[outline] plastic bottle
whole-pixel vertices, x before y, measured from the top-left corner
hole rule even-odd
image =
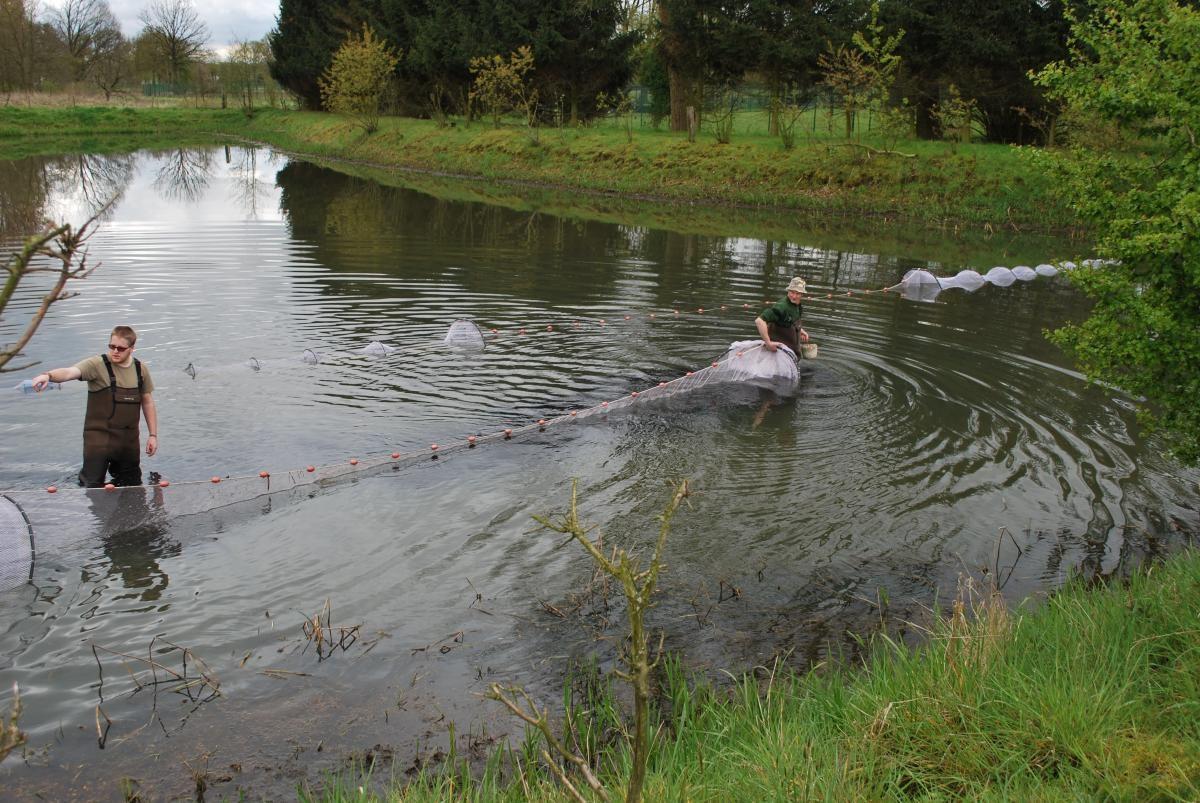
[[[33,394],[37,392],[34,388],[34,384],[32,380],[26,379],[21,382],[14,388],[25,394]],[[61,389],[61,383],[50,382],[43,390],[57,389]]]

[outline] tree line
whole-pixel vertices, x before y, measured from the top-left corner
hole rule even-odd
[[[404,115],[470,114],[471,60],[532,50],[531,86],[541,100],[541,114],[576,121],[604,111],[597,98],[612,97],[634,80],[650,89],[653,114],[669,121],[672,130],[686,130],[688,106],[700,113],[747,80],[765,87],[776,105],[812,103],[830,92],[827,63],[853,46],[854,37],[874,20],[884,41],[895,38],[896,69],[884,102],[910,116],[912,129],[921,137],[943,136],[937,111],[952,95],[968,102],[977,126],[988,141],[1017,142],[1045,141],[1058,111],[1028,74],[1065,57],[1068,27],[1064,0],[965,0],[952,4],[923,0],[546,0],[349,0],[281,0],[277,27],[269,36],[273,76],[310,108],[322,108],[320,79],[343,42],[367,27],[398,57],[391,84],[392,110]]]
[[[165,85],[172,90],[214,88],[222,82],[235,93],[249,84],[267,81],[269,53],[265,42],[239,42],[221,59],[208,48],[211,34],[190,0],[151,0],[138,16],[143,28],[132,40],[124,35],[108,0],[67,0],[60,8],[45,8],[35,0],[0,0],[0,95],[9,96],[14,92],[75,88],[99,90],[108,99],[142,81]]]

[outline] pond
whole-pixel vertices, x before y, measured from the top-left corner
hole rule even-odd
[[[138,329],[137,354],[154,372],[161,452],[142,464],[167,479],[165,515],[126,527],[105,493],[75,490],[85,389],[77,382],[37,396],[0,392],[0,487],[31,519],[36,552],[29,574],[0,592],[0,707],[19,683],[31,748],[0,771],[18,798],[120,798],[123,777],[157,797],[190,794],[193,770],[207,771],[212,792],[280,795],[364,755],[394,757],[395,775],[446,747],[452,722],[462,750],[520,730],[480,694],[491,681],[522,683],[552,706],[573,660],[613,665],[621,632],[618,600],[606,606],[581,549],[539,530],[532,517],[563,510],[577,479],[581,514],[612,544],[648,549],[674,480],[689,479],[694,492],[671,530],[654,625],[686,665],[716,677],[782,658],[795,665],[859,654],[859,637],[881,628],[910,639],[904,623],[955,594],[960,576],[996,575],[1013,602],[1051,590],[1069,578],[1126,572],[1196,531],[1197,475],[1160,456],[1165,444],[1144,436],[1123,394],[1086,383],[1042,334],[1088,308],[1060,277],[940,295],[931,305],[877,292],[914,267],[944,274],[1076,257],[1081,245],[1009,233],[968,245],[937,233],[834,224],[766,240],[744,235],[732,210],[726,232],[697,231],[685,209],[666,227],[546,212],[526,202],[489,205],[405,188],[403,175],[352,175],[256,148],[213,149],[0,162],[2,233],[8,249],[46,217],[79,221],[97,199],[119,199],[89,244],[95,272],[53,309],[25,354],[46,369],[101,351],[115,323]],[[821,350],[789,391],[718,385],[430,459],[430,444],[458,444],[623,397],[708,364],[733,341],[753,337],[753,315],[796,274],[810,283],[804,323]],[[304,468],[386,458],[393,451],[422,457],[268,491],[258,472],[303,478]],[[454,319],[475,320],[489,337],[482,352],[445,347],[441,339]],[[10,342],[39,298],[37,282],[23,288],[0,326],[0,342]],[[304,627],[315,615],[335,638],[315,645]],[[150,682],[181,672],[195,685]]]

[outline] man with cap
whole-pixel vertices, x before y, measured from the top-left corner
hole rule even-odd
[[[794,354],[799,355],[799,342],[808,342],[810,336],[801,326],[802,307],[800,303],[805,291],[806,283],[801,277],[794,277],[788,285],[785,297],[763,311],[755,320],[755,324],[766,349],[770,351],[776,351],[778,344],[786,345]]]
[[[148,428],[147,455],[153,456],[158,449],[156,409],[152,394],[154,387],[148,368],[133,356],[137,335],[130,326],[117,326],[110,334],[107,353],[86,358],[74,366],[54,369],[35,376],[32,381],[34,389],[39,392],[52,382],[82,380],[88,383],[88,396],[84,427],[83,467],[79,474],[80,486],[103,487],[109,472],[116,486],[142,485],[140,461],[140,420],[144,416]]]

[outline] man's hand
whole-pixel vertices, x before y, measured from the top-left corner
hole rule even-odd
[[[40,392],[46,388],[50,383],[50,378],[48,373],[43,373],[34,377],[32,381],[32,385],[35,392]]]
[[[764,340],[763,344],[765,348],[769,351],[774,352],[778,349],[777,344],[769,340]]]
[[[799,331],[799,337],[801,341],[805,343],[809,342],[809,336],[807,332],[802,328]]]
[[[158,439],[156,435],[152,435],[147,438],[146,453],[148,456],[152,456],[158,451]]]

